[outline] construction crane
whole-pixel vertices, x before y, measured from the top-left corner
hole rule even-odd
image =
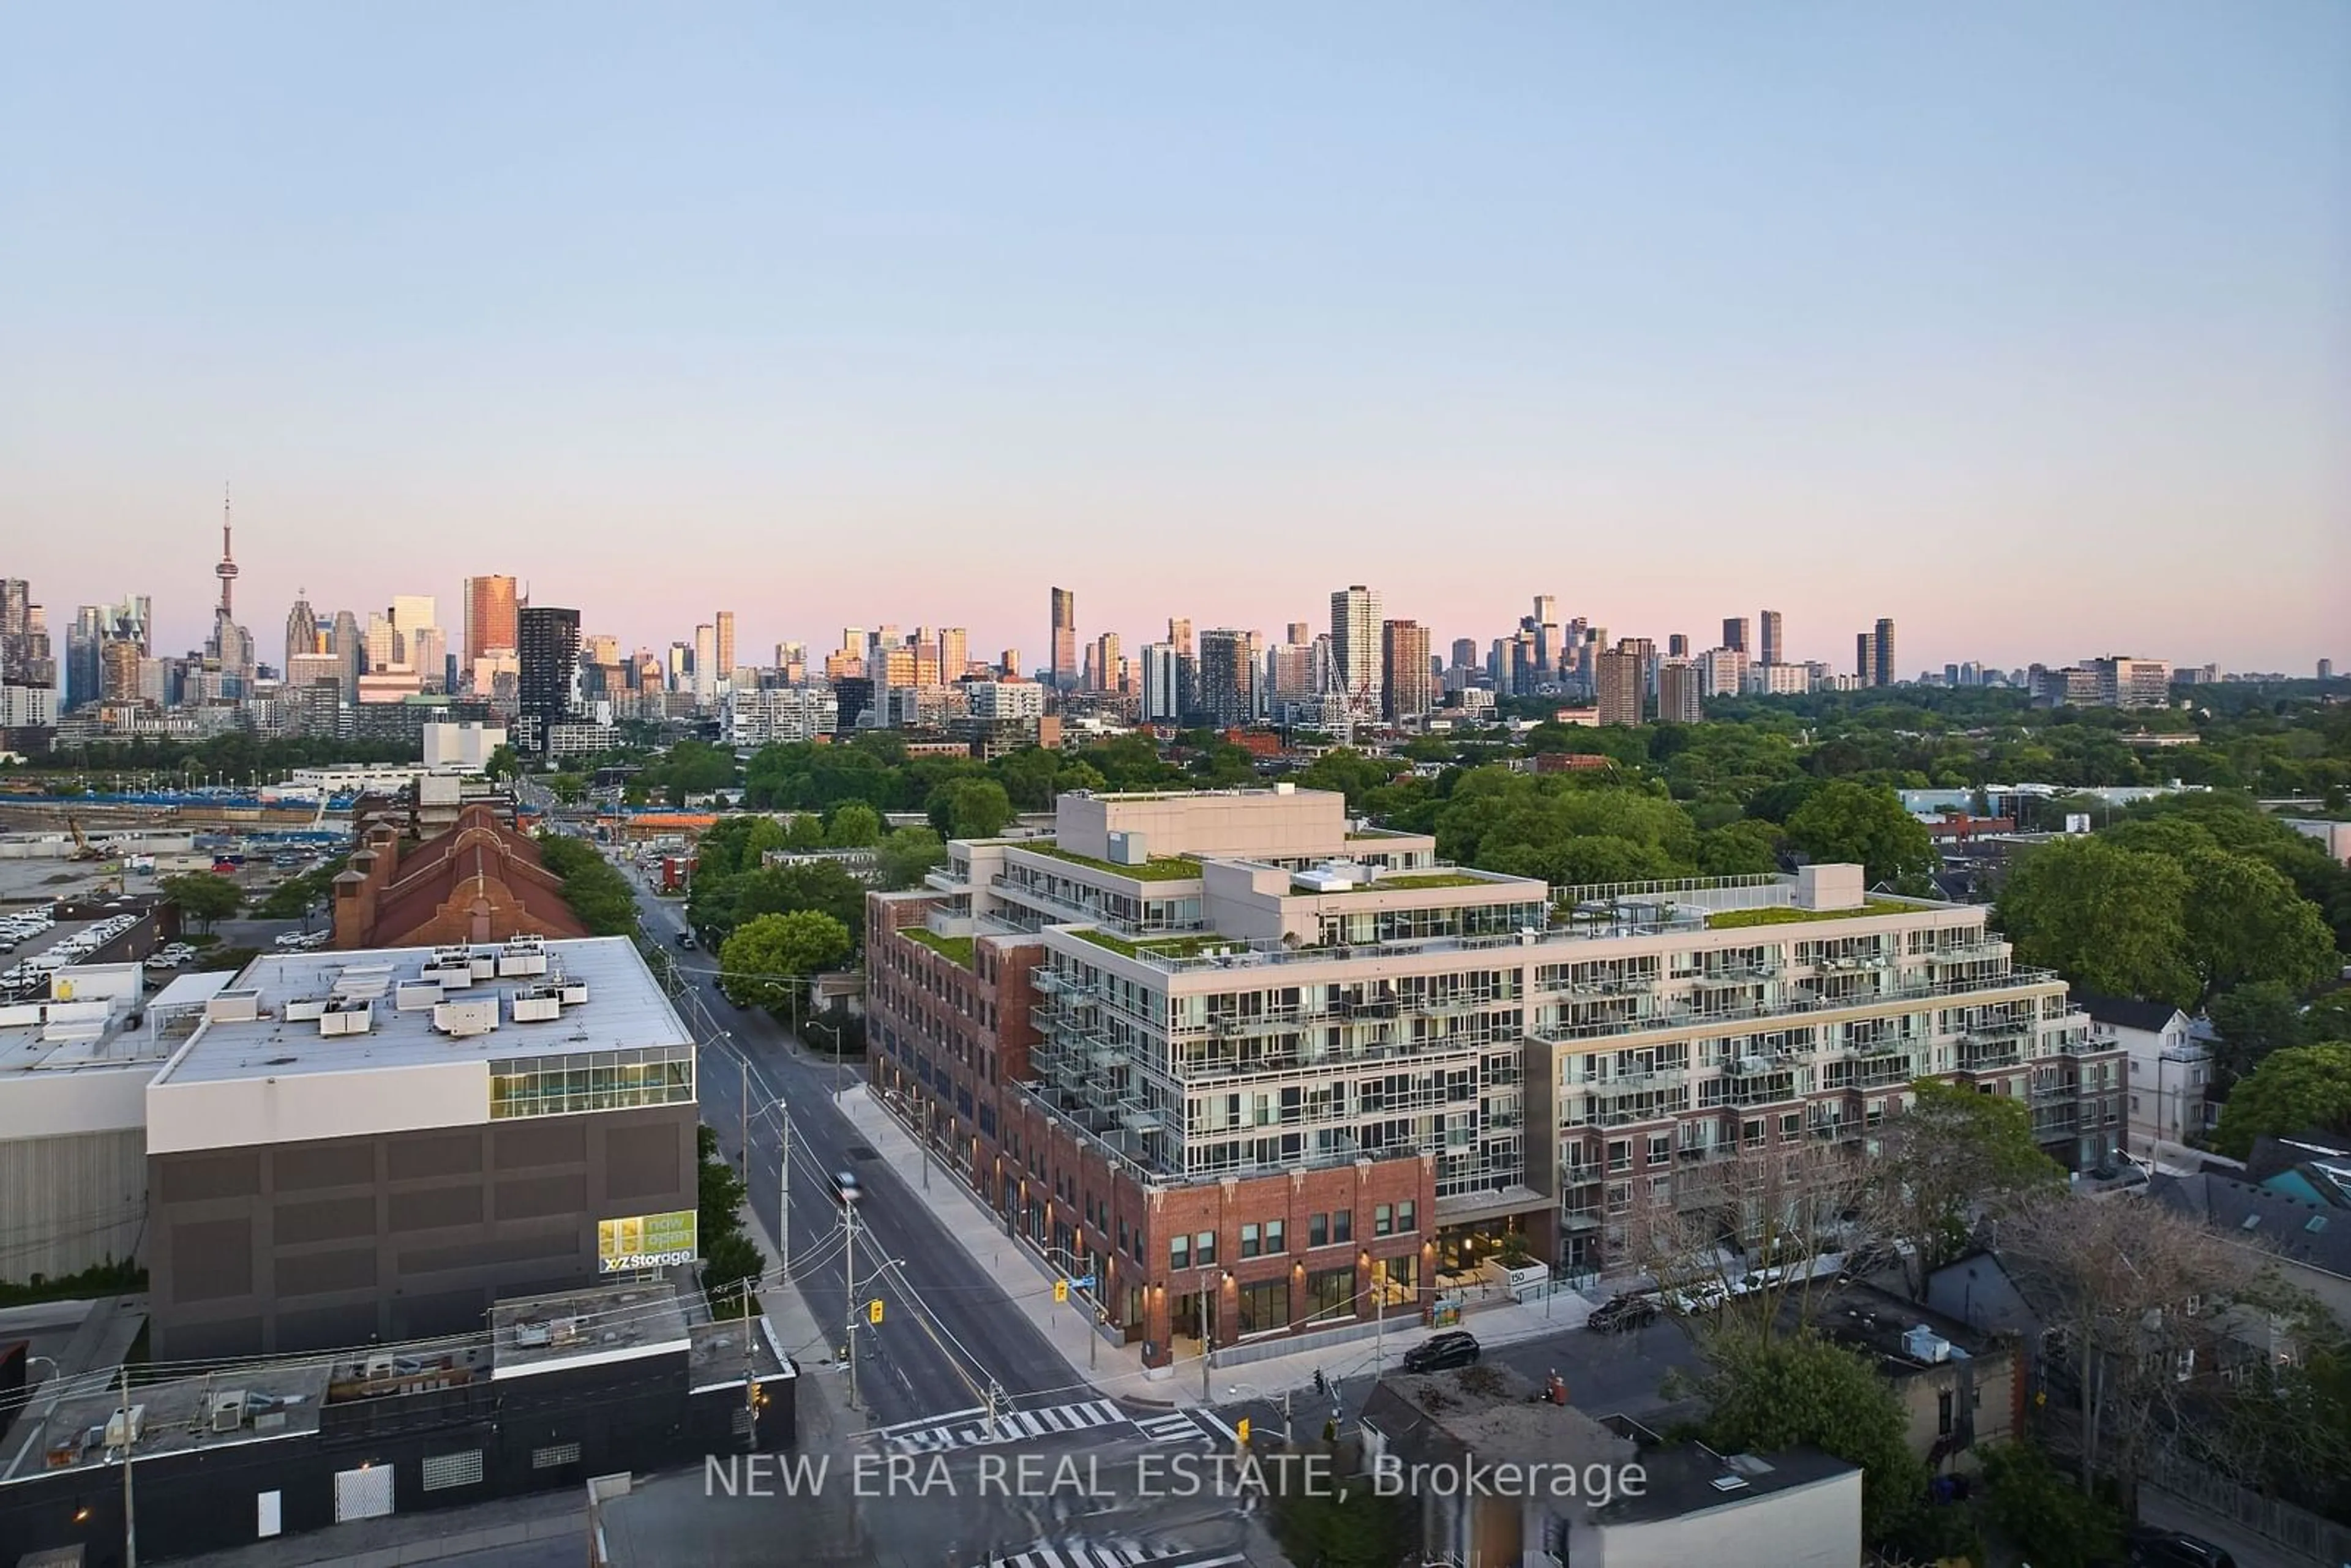
[[[94,861],[107,858],[103,852],[90,843],[77,819],[68,813],[66,818],[66,824],[74,841],[74,848],[67,858],[78,862]]]

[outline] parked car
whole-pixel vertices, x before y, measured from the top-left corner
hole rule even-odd
[[[2142,1527],[2131,1531],[2126,1542],[2126,1562],[2134,1568],[2235,1568],[2234,1559],[2227,1551],[2201,1538],[2178,1531]]]
[[[1435,1336],[1407,1352],[1403,1359],[1404,1370],[1412,1373],[1426,1373],[1469,1366],[1477,1363],[1482,1352],[1475,1336],[1465,1331],[1450,1331]]]
[[[691,951],[695,950],[697,945],[692,932],[679,932],[674,938],[674,945],[679,950]]]
[[[1588,1328],[1604,1333],[1614,1333],[1636,1330],[1655,1321],[1661,1314],[1660,1303],[1655,1296],[1646,1293],[1631,1293],[1615,1297],[1595,1308],[1585,1322]]]

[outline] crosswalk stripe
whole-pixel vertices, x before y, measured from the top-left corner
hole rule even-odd
[[[1239,1438],[1236,1429],[1228,1425],[1213,1412],[1206,1409],[1196,1409],[1191,1414],[1210,1423],[1228,1439],[1237,1443]]]
[[[872,1429],[875,1435],[884,1437],[901,1432],[943,1427],[963,1419],[985,1415],[984,1407],[974,1406],[968,1409],[926,1416]]]

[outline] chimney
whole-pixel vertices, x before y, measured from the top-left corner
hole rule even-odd
[[[335,947],[347,950],[363,946],[375,920],[376,889],[364,870],[348,867],[333,879],[333,925]],[[371,852],[363,851],[350,857],[355,863],[364,855],[372,858]]]

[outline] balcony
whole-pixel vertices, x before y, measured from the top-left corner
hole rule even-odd
[[[2056,982],[2053,972],[2016,967],[2006,974],[1892,987],[1845,997],[1819,997],[1793,994],[1740,1008],[1718,1009],[1673,1005],[1655,1006],[1635,1017],[1583,1024],[1556,1022],[1536,1026],[1529,1032],[1540,1040],[1564,1042],[1656,1031],[1713,1028],[1753,1019],[1804,1018],[1817,1021],[1816,1015],[2014,989]]]
[[[1959,1071],[1971,1072],[1997,1071],[2021,1065],[2024,1059],[2024,1034],[2020,1033],[1970,1034],[1961,1038],[1955,1054],[1955,1061]]]
[[[952,867],[934,868],[925,873],[925,882],[927,887],[945,894],[958,895],[967,894],[971,887],[970,879],[965,872]]]
[[[1583,1207],[1573,1208],[1562,1208],[1561,1212],[1562,1228],[1564,1231],[1578,1232],[1595,1230],[1601,1227],[1604,1218],[1598,1207]]]

